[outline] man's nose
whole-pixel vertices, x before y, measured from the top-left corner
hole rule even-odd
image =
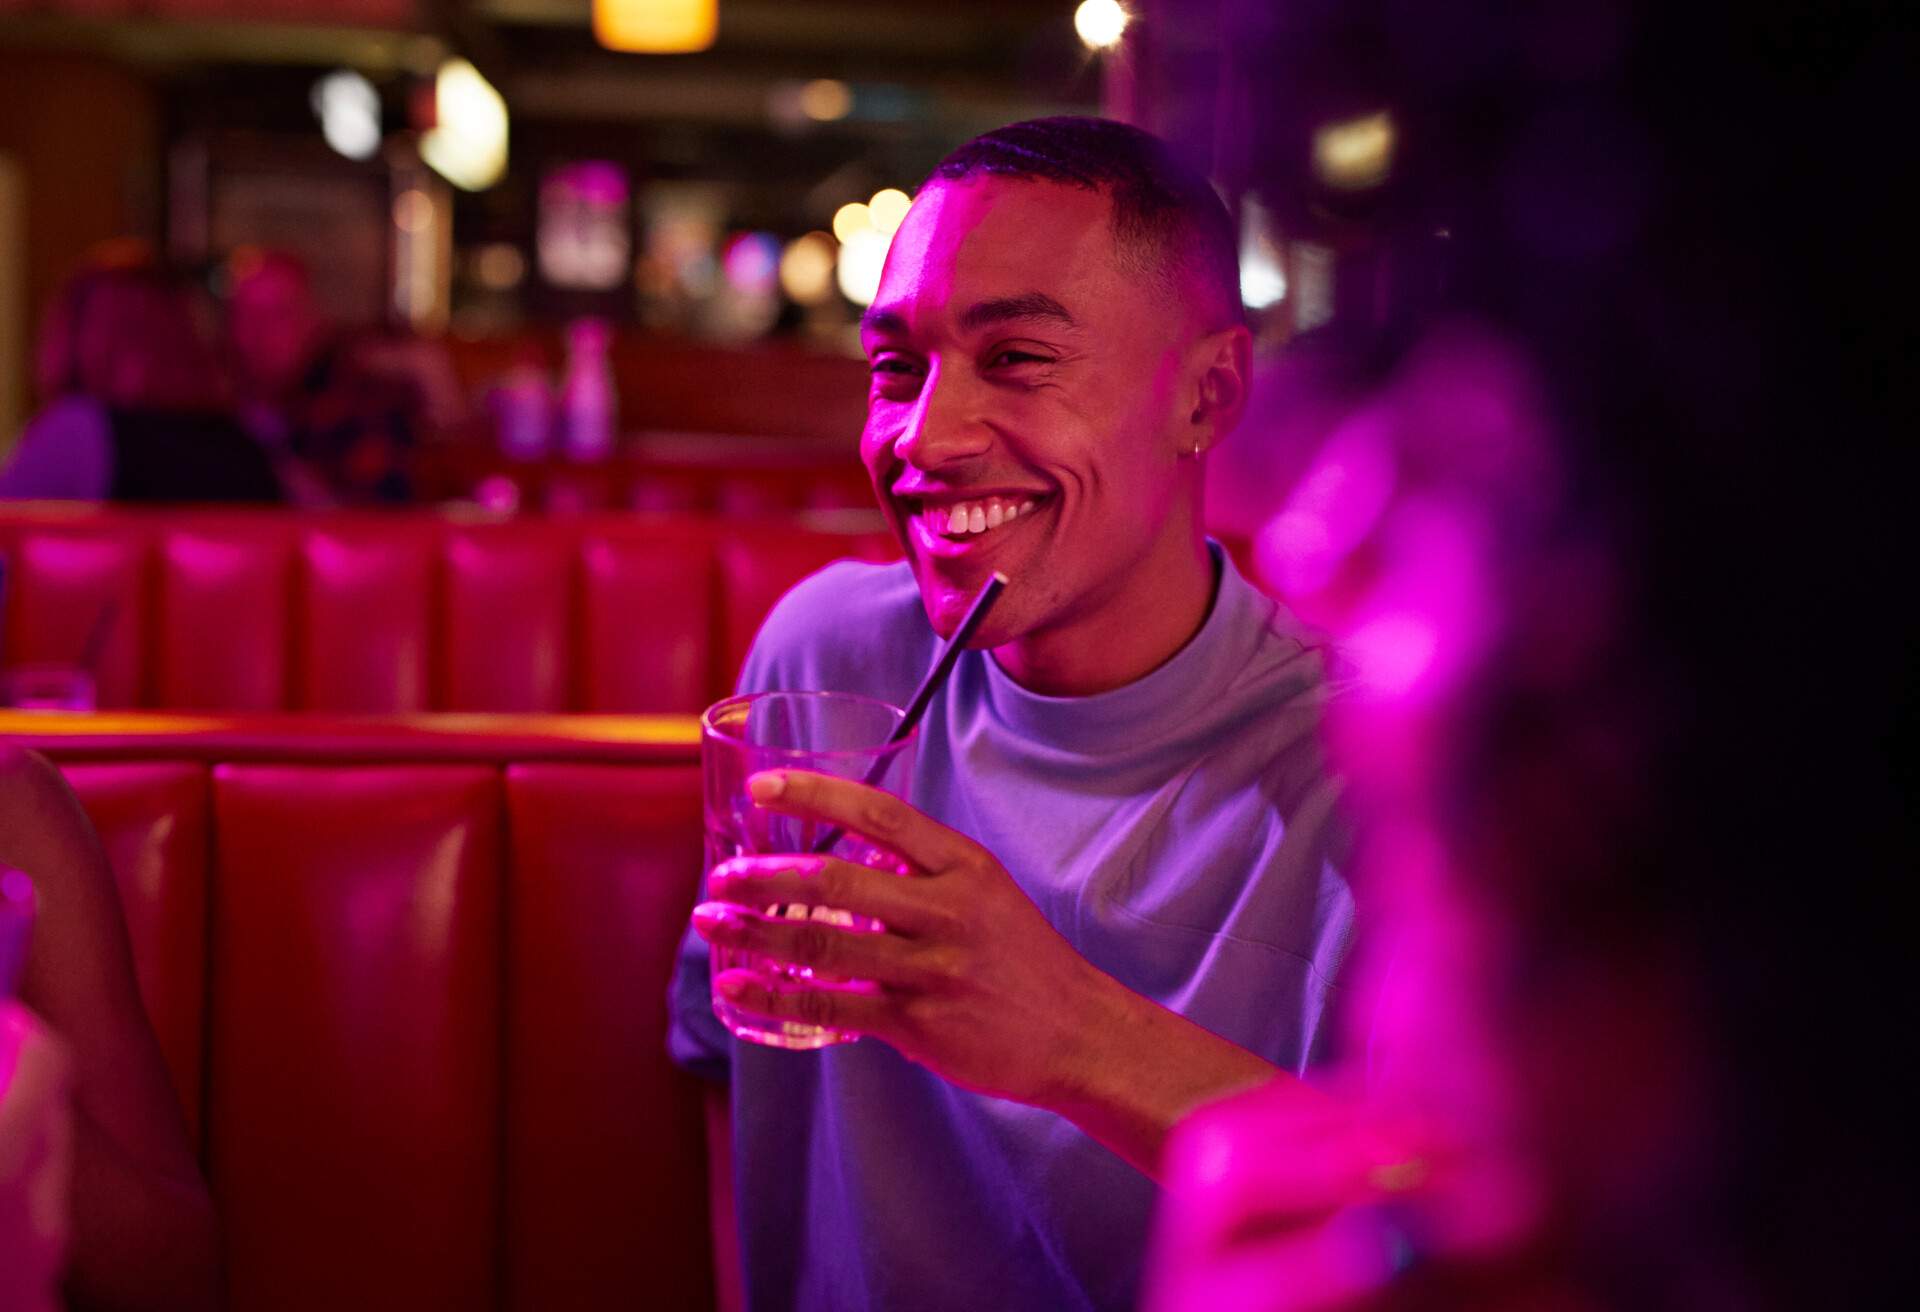
[[[992,430],[978,411],[978,399],[961,370],[944,367],[937,359],[929,364],[929,371],[904,428],[895,443],[895,457],[916,468],[931,471],[986,452],[992,443]]]

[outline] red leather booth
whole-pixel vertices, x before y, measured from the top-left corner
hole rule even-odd
[[[4,663],[77,663],[97,627],[105,627],[96,672],[100,706],[246,712],[294,710],[409,714],[423,711],[693,713],[731,690],[734,674],[765,612],[791,584],[836,558],[893,559],[898,549],[873,514],[763,520],[624,516],[478,521],[422,512],[387,515],[171,510],[12,508],[0,513],[0,556],[6,568]]]
[[[129,922],[142,994],[199,1144],[225,1228],[232,1309],[711,1309],[715,1301],[700,1088],[666,1061],[664,990],[701,864],[696,724],[674,717],[340,717],[117,714],[74,716],[0,712],[0,734],[53,756],[81,795],[109,850]]]

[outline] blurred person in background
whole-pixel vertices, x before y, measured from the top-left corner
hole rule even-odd
[[[1367,1048],[1341,1103],[1305,1103],[1277,1084],[1197,1113],[1172,1141],[1151,1309],[1862,1309],[1908,1303],[1913,1201],[1896,1159],[1915,1105],[1900,1023],[1913,954],[1892,894],[1913,868],[1915,633],[1899,570],[1911,484],[1888,476],[1903,339],[1869,299],[1907,241],[1880,226],[1897,159],[1863,125],[1895,121],[1913,72],[1907,25],[1897,12],[1836,5],[1743,6],[1735,13],[1576,3],[1531,11],[1309,1],[1254,21],[1234,46],[1263,71],[1255,153],[1276,189],[1308,190],[1306,163],[1279,146],[1325,107],[1290,100],[1318,66],[1364,51],[1354,76],[1402,112],[1398,238],[1410,249],[1441,223],[1452,236],[1443,307],[1410,330],[1381,384],[1326,435],[1295,489],[1277,488],[1263,543],[1299,612],[1335,632],[1355,673],[1328,726],[1365,834],[1355,866],[1356,898],[1376,931],[1355,964]]]
[[[0,497],[129,502],[277,502],[284,496],[269,459],[232,418],[210,345],[196,318],[188,284],[154,260],[143,244],[127,242],[108,245],[62,285],[45,318],[36,360],[38,388],[46,406],[28,422],[0,478]]]
[[[243,248],[232,255],[227,268],[226,344],[243,422],[263,445],[278,452],[296,470],[295,493],[300,503],[356,505],[406,502],[411,494],[408,455],[433,432],[453,426],[465,408],[446,356],[422,339],[404,336],[389,339],[345,332],[327,322],[314,296],[309,270],[298,258],[284,251]]]
[[[158,1044],[142,1005],[113,871],[78,800],[54,766],[35,754],[0,743],[0,868],[16,868],[32,880],[35,911],[17,1000],[57,1041],[71,1098],[70,1128],[56,1148],[70,1168],[70,1217],[38,1219],[27,1255],[42,1266],[65,1244],[67,1260],[64,1289],[71,1312],[197,1312],[217,1306],[221,1281],[219,1226]],[[0,1266],[0,1307],[11,1307],[9,1282],[39,1277]],[[0,1215],[0,1256],[6,1240],[21,1238]]]

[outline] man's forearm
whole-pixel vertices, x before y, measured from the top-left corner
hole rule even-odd
[[[1304,1099],[1320,1100],[1326,1096],[1249,1051],[1207,1031],[1199,1025],[1103,976],[1079,1029],[1080,1045],[1068,1058],[1064,1083],[1044,1103],[1153,1180],[1159,1181],[1162,1151],[1173,1127],[1197,1107],[1277,1079],[1293,1086]]]

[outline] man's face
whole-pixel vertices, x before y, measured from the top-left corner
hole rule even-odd
[[[906,550],[935,630],[950,635],[989,573],[998,569],[1013,581],[974,646],[992,647],[1112,619],[1153,600],[1128,583],[1133,566],[1168,545],[1173,509],[1192,487],[1179,471],[1182,363],[1191,334],[1188,311],[1153,277],[1127,272],[1116,257],[1105,195],[1050,182],[992,179],[932,184],[922,192],[893,240],[877,295],[862,328],[872,379],[862,452],[880,503]]]

